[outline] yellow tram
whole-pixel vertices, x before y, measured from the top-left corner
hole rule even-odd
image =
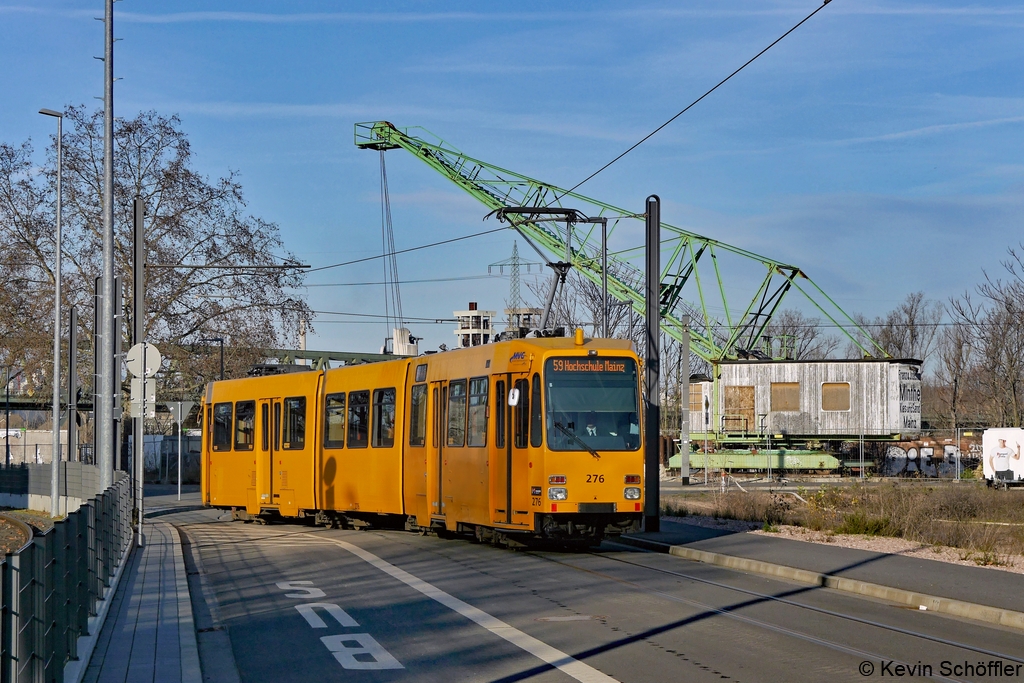
[[[446,533],[472,533],[480,540],[516,545],[532,537],[592,543],[607,535],[638,529],[642,514],[643,445],[640,412],[639,362],[628,340],[586,340],[578,329],[574,338],[521,339],[422,356],[321,371],[306,371],[209,383],[205,395],[202,456],[202,500],[208,506],[233,509],[240,516],[314,517],[324,523],[387,525]]]

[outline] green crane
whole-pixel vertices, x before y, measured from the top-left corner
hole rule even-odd
[[[676,340],[683,338],[682,316],[690,316],[691,351],[711,364],[744,356],[771,356],[770,349],[759,349],[773,315],[791,289],[795,289],[867,356],[887,357],[887,353],[799,268],[662,222],[662,253],[669,255],[660,275],[660,306],[663,331]],[[386,121],[355,123],[355,146],[375,150],[405,149],[493,211],[508,207],[574,208],[589,217],[606,217],[609,237],[632,221],[643,221],[643,214],[637,214],[470,157],[421,127],[399,128]],[[562,259],[569,254],[572,267],[599,287],[602,281],[601,236],[596,224],[579,224],[569,237],[561,224],[540,218],[515,222],[514,226],[527,241]],[[607,279],[609,296],[628,304],[641,316],[644,312],[644,272],[629,260],[643,257],[643,245],[608,254]],[[742,274],[730,280],[727,288],[722,260],[739,265]],[[730,301],[742,301],[742,308],[730,306]]]

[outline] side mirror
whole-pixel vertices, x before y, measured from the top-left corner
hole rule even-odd
[[[520,398],[520,392],[518,388],[512,388],[509,392],[507,402],[509,406],[514,407],[518,405]]]

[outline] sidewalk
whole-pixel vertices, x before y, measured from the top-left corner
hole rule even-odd
[[[147,520],[144,526],[144,547],[134,549],[112,602],[108,615],[82,680],[87,683],[200,683],[202,678],[186,573],[178,534],[170,524]]]
[[[1013,573],[928,560],[825,545],[740,532],[725,532],[662,519],[659,533],[638,533],[622,537],[623,542],[668,552],[671,546],[759,562],[869,583],[909,592],[1024,613],[1024,591],[1020,591],[1021,575]]]

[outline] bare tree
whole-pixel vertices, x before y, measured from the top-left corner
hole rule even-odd
[[[225,337],[229,373],[238,374],[259,357],[259,349],[276,347],[294,339],[298,318],[312,319],[311,311],[301,298],[286,291],[301,285],[303,277],[294,271],[248,269],[194,269],[158,267],[209,263],[220,266],[262,266],[294,262],[293,256],[285,251],[276,225],[246,214],[242,189],[234,173],[212,181],[193,170],[190,144],[177,116],[165,117],[150,110],[130,119],[116,119],[114,135],[115,272],[127,283],[132,282],[133,257],[132,208],[134,197],[142,197],[147,208],[146,226],[147,282],[147,338],[161,347],[182,384],[193,394],[204,382],[217,376],[219,357],[193,354],[203,337]],[[54,261],[55,145],[50,145],[48,164],[40,173],[32,161],[33,150],[29,142],[16,147],[0,142],[0,236],[20,265],[25,301],[0,312],[0,329],[21,329],[43,318],[22,320],[11,312],[52,306],[53,275],[49,265]],[[64,296],[90,320],[95,278],[100,275],[102,256],[102,111],[90,113],[80,106],[65,110],[64,159]],[[132,329],[130,287],[126,287],[126,330]],[[91,340],[91,329],[82,329],[85,339]]]
[[[774,315],[766,330],[766,335],[776,351],[772,356],[779,355],[797,360],[819,360],[831,357],[841,346],[840,340],[835,336],[825,332],[820,318],[806,316],[799,311],[788,309],[779,312]],[[778,350],[784,350],[783,354],[778,354]]]
[[[868,347],[873,346],[872,340],[880,346],[886,353],[895,358],[912,358],[927,363],[933,350],[944,313],[943,307],[938,302],[926,299],[923,292],[915,292],[907,295],[903,302],[887,314],[871,319],[861,315],[853,315],[855,322],[869,334],[871,339],[858,339],[862,346]],[[863,352],[852,343],[846,345],[846,357],[859,357]]]
[[[1020,426],[1024,417],[1024,326],[1020,325],[1024,310],[1024,252],[1020,249],[1008,248],[1009,258],[1001,263],[1008,277],[1001,279],[985,273],[985,281],[976,288],[977,301],[968,293],[950,301],[950,313],[955,325],[949,350],[952,369],[947,374],[946,381],[951,384],[957,378],[956,389],[963,393],[965,389],[977,397],[970,402],[981,407],[981,419],[991,426]],[[957,397],[957,408],[962,408],[966,392]]]
[[[971,390],[976,368],[974,367],[975,353],[970,328],[958,321],[940,332],[936,350],[937,360],[935,375],[936,385],[934,393],[948,417],[949,427],[954,430],[963,424],[962,406],[964,398]]]

